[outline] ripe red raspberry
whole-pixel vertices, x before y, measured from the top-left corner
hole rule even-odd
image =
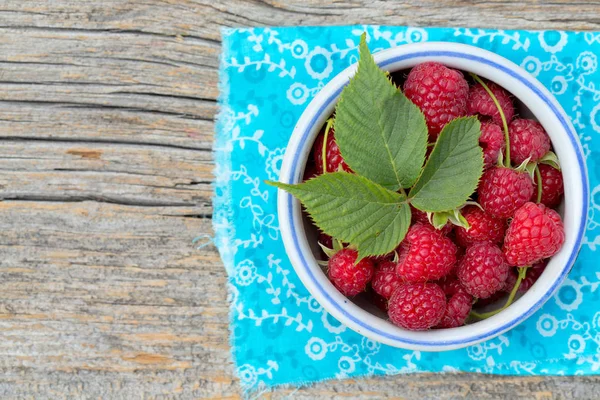
[[[524,266],[532,264],[556,254],[564,242],[565,238],[563,223],[558,213],[542,204],[537,204],[528,202],[516,211],[510,225],[507,230],[503,248],[508,264],[515,266]]]
[[[420,283],[416,284],[404,284],[399,286],[392,295],[388,303],[388,314],[392,323],[406,329],[413,330],[426,330],[440,323],[446,308],[446,297],[443,291],[437,284],[431,283]]]
[[[483,151],[484,159],[484,168],[489,168],[493,166],[497,163],[500,152],[504,151],[506,144],[505,138],[501,128],[494,123],[486,122],[481,124],[481,135],[479,140],[479,144]]]
[[[333,127],[331,128],[327,138],[326,156],[327,166],[327,172],[337,172],[340,167],[347,172],[352,172],[348,165],[345,162],[342,157],[338,146],[335,140]],[[313,155],[317,172],[319,175],[323,174],[323,154],[322,154],[324,138],[324,134],[320,133],[316,140],[313,149]]]
[[[328,262],[328,275],[330,280],[341,293],[349,297],[357,295],[365,290],[374,273],[374,267],[372,262],[368,258],[363,259],[355,265],[358,253],[354,250],[348,248],[344,248],[332,256]]]
[[[399,261],[396,268],[396,272],[404,281],[414,283],[440,279],[449,273],[455,265],[457,249],[454,243],[440,232],[436,230],[430,225],[418,223],[410,228],[404,240],[399,247]]]
[[[518,272],[517,268],[510,268],[504,288],[502,290],[495,293],[491,296],[485,299],[478,300],[476,305],[479,307],[483,307],[494,303],[507,296],[513,289],[518,277]],[[524,293],[529,290],[541,275],[547,265],[547,261],[545,260],[535,264],[531,267],[527,269],[525,279],[523,279],[518,289],[517,293]]]
[[[497,218],[475,206],[467,206],[462,210],[462,214],[470,225],[470,229],[466,229],[462,227],[458,227],[455,229],[457,241],[461,246],[466,247],[474,243],[482,241],[489,241],[493,243],[501,243],[503,239],[506,228],[506,221],[501,218]]]
[[[510,152],[511,161],[518,165],[528,158],[533,162],[537,161],[545,155],[550,149],[550,139],[543,127],[537,121],[526,119],[516,119],[509,124]]]
[[[381,262],[376,269],[372,280],[371,285],[374,291],[388,300],[396,288],[402,283],[402,279],[396,275],[395,268],[396,270],[396,263],[389,261]]]
[[[542,192],[541,203],[551,208],[555,208],[560,204],[564,190],[563,185],[563,180],[561,172],[549,165],[543,164],[539,164],[538,167],[539,168],[542,180]],[[530,201],[534,202],[537,200],[537,180],[534,180],[534,191]]]
[[[509,272],[506,280],[505,285],[502,290],[502,292],[506,293],[510,293],[513,289],[514,285],[515,285],[518,278],[518,273],[517,268],[512,268],[512,266],[509,270]],[[521,286],[520,286],[518,291],[521,292]],[[494,296],[500,293],[501,292],[497,292]]]
[[[458,268],[457,274],[460,281],[470,295],[479,298],[487,298],[504,287],[509,271],[509,267],[500,248],[496,245],[489,242],[479,242],[468,248],[464,257]]]
[[[404,84],[404,93],[411,101],[419,107],[424,114],[429,130],[430,139],[435,140],[446,123],[456,118],[467,114],[467,105],[469,90],[468,84],[461,72],[449,68],[437,62],[425,62],[412,68]]]
[[[412,214],[411,221],[414,223],[420,223],[424,224],[431,225],[427,216],[427,213],[422,211],[414,208],[411,204],[411,216]],[[439,229],[444,235],[448,235],[453,229],[453,225],[451,222],[447,222],[445,226]]]
[[[529,175],[525,172],[518,172],[512,169],[500,167],[493,167],[485,172],[481,179],[478,191],[478,198],[479,202],[486,211],[496,218],[508,218],[512,216],[516,210],[530,199],[533,193],[533,183]]]
[[[529,290],[542,274],[546,268],[547,263],[548,265],[548,260],[544,260],[530,266],[525,273],[525,279],[522,280],[516,293],[524,293]],[[504,291],[509,294],[513,289],[517,282],[519,274],[518,268],[514,267],[516,268],[511,268],[506,279],[506,284],[504,287]]]
[[[444,278],[436,282],[442,289],[447,297],[451,297],[458,293],[467,293],[467,292],[460,282],[456,276],[452,275],[449,275]]]
[[[473,297],[465,292],[459,292],[447,299],[447,304],[445,312],[440,323],[435,328],[452,328],[462,326],[468,317],[472,307]]]
[[[480,83],[471,87],[469,95],[468,110],[469,115],[474,115],[478,114],[492,119],[494,123],[501,127],[503,125],[500,113],[496,105],[490,96]],[[487,85],[498,101],[504,113],[507,123],[510,123],[514,115],[514,108],[510,94],[501,87],[494,83],[488,81]]]
[[[548,261],[544,260],[539,262],[528,268],[527,267],[525,278],[521,282],[518,289],[518,293],[524,293],[531,288],[544,271]],[[518,278],[518,268],[511,268],[504,288],[503,290],[507,293],[511,292]]]

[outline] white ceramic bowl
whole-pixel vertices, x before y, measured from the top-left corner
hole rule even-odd
[[[287,253],[299,277],[310,292],[330,314],[355,331],[369,338],[392,346],[415,350],[438,351],[460,348],[492,338],[512,328],[530,316],[551,297],[568,273],[574,262],[581,244],[588,210],[588,184],[586,166],[578,137],[569,119],[557,101],[543,85],[519,66],[496,54],[472,46],[445,42],[431,42],[401,46],[377,53],[373,56],[381,68],[391,72],[404,70],[426,61],[438,61],[450,67],[474,73],[497,83],[517,97],[522,115],[528,112],[544,126],[550,137],[563,169],[565,196],[562,212],[565,227],[566,239],[561,251],[553,257],[536,284],[507,309],[485,320],[458,328],[418,332],[405,330],[388,322],[383,314],[359,299],[348,299],[335,289],[317,263],[315,256],[318,252],[314,230],[303,216],[299,201],[285,191],[279,190],[278,211],[281,231]],[[287,147],[280,175],[280,182],[297,183],[301,181],[307,157],[316,136],[326,120],[332,113],[341,91],[357,70],[355,64],[340,73],[315,96],[298,121]]]

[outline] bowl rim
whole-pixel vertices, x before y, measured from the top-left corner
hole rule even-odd
[[[278,213],[283,242],[291,262],[304,285],[320,304],[334,317],[358,333],[383,343],[412,350],[442,351],[464,347],[495,337],[512,328],[529,317],[549,299],[566,277],[574,262],[582,243],[588,211],[589,190],[585,160],[578,136],[568,117],[554,96],[534,77],[520,67],[500,55],[473,46],[450,42],[425,42],[394,47],[374,54],[375,61],[383,69],[398,70],[394,66],[404,63],[417,63],[429,60],[435,60],[455,68],[466,69],[456,64],[470,64],[467,70],[499,83],[527,105],[523,97],[531,98],[529,102],[542,103],[546,107],[534,110],[527,106],[534,115],[542,114],[549,119],[540,123],[549,131],[553,131],[556,139],[568,139],[570,149],[559,149],[566,154],[571,149],[577,162],[575,174],[569,167],[571,175],[577,175],[579,182],[569,183],[580,190],[564,195],[572,198],[573,205],[581,205],[577,210],[567,206],[566,212],[575,212],[575,238],[566,250],[567,241],[560,252],[566,260],[547,288],[529,291],[509,308],[486,320],[459,328],[422,332],[407,331],[369,313],[353,303],[338,292],[322,273],[308,245],[301,221],[302,214],[299,201],[283,190],[278,190]],[[332,112],[342,90],[356,70],[355,64],[339,73],[315,96],[298,120],[286,149],[280,173],[280,182],[295,183],[300,181],[316,130]],[[430,332],[451,333],[449,339]],[[316,269],[323,277],[315,276]],[[558,122],[558,128],[550,122]],[[516,304],[522,305],[517,311]]]

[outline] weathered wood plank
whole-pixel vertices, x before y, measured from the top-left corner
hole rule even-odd
[[[127,34],[109,32],[81,32],[0,28],[0,137],[38,138],[42,136],[72,140],[132,141],[209,149],[212,135],[212,120],[216,111],[218,47],[213,42],[199,42],[194,39],[161,35]]]
[[[0,198],[26,200],[56,200],[70,201],[90,199],[103,202],[138,205],[153,205],[194,207],[205,216],[210,216],[212,209],[210,204],[212,169],[211,154],[203,151],[142,145],[91,144],[87,143],[42,141],[5,141],[0,148]]]
[[[120,109],[43,104],[19,103],[21,104],[0,103],[0,139],[45,139],[57,141],[96,142],[106,143],[147,144],[208,150],[211,146],[214,128],[211,120],[194,120],[175,115],[169,115]]]
[[[33,1],[5,0],[0,6],[0,200],[0,357],[0,398],[173,398],[238,398],[240,393],[229,356],[225,273],[214,246],[198,250],[191,240],[200,234],[210,234],[213,118],[217,110],[217,73],[221,26],[357,24],[395,24],[542,29],[600,29],[600,2],[559,0],[535,1],[404,0],[395,2],[352,0],[331,1],[155,0],[69,0]],[[282,388],[267,397],[330,398],[346,397],[443,399],[468,398],[595,398],[600,385],[598,377],[541,377],[519,378],[461,374],[457,375],[424,375],[323,383],[297,391]]]

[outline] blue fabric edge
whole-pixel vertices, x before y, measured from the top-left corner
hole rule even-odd
[[[231,137],[231,130],[227,128],[230,121],[229,92],[229,81],[225,66],[225,61],[229,47],[229,35],[237,30],[233,28],[222,27],[220,31],[222,42],[219,57],[218,80],[218,93],[217,104],[218,110],[215,120],[215,136],[212,149],[215,165],[213,170],[214,180],[212,184],[213,194],[212,198],[213,208],[212,226],[214,231],[214,237],[213,241],[218,251],[228,276],[227,283],[227,301],[229,306],[228,321],[230,352],[231,361],[234,367],[235,375],[239,377],[237,373],[235,353],[235,340],[233,332],[234,306],[231,280],[234,269],[234,262],[232,246],[235,235],[234,225],[230,221],[229,214],[231,199],[231,181],[226,179],[227,171],[231,169],[231,153],[226,146]],[[225,225],[219,224],[221,212],[227,221]],[[250,392],[245,390],[243,395],[247,397]],[[225,171],[220,170],[225,167]],[[219,189],[222,193],[218,194]]]

